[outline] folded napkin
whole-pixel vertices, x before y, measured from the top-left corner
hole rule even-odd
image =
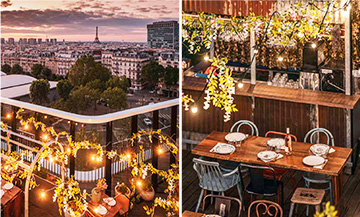
[[[220,143],[220,142],[216,144],[210,151],[211,152],[215,152],[216,154],[216,149],[221,146],[226,145],[230,145],[226,143]]]
[[[325,159],[324,163],[320,165],[314,166],[313,167],[313,168],[318,169],[323,169],[328,161],[328,159]],[[334,149],[334,151],[335,151],[335,150]]]
[[[277,154],[277,156],[275,160],[281,159],[281,158],[285,156],[281,154]],[[274,161],[274,159],[270,160],[265,160],[260,158],[263,162],[267,163],[273,161]]]
[[[331,148],[330,147],[329,154],[335,152],[335,149]]]

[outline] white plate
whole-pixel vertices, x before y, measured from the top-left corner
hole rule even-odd
[[[5,191],[4,190],[0,190],[0,199],[5,193]]]
[[[229,142],[233,142],[244,141],[242,140],[246,139],[246,135],[242,133],[237,132],[235,133],[230,133],[225,136],[225,140],[227,140]]]
[[[221,145],[216,148],[215,152],[219,154],[229,154],[235,151],[236,150],[234,146],[229,144],[223,144],[225,145]]]
[[[272,151],[262,151],[264,152],[259,152],[257,155],[257,157],[263,160],[271,160],[276,158],[277,156],[276,152]]]
[[[7,183],[2,187],[6,190],[9,190],[13,188],[15,186],[11,183]]]
[[[328,152],[330,148],[328,145],[324,144],[315,144],[311,146],[310,149],[314,154],[324,154]]]
[[[310,166],[315,166],[323,164],[325,160],[324,159],[324,158],[317,156],[308,156],[304,158],[303,161],[304,164]]]
[[[103,199],[105,203],[106,203],[110,206],[115,206],[116,204],[116,200],[115,202],[114,198],[105,198]]]
[[[104,206],[100,205],[96,208],[98,209],[98,213],[101,215],[103,215],[107,214],[108,211],[107,210]]]
[[[267,141],[267,144],[272,147],[285,147],[285,140],[280,138],[273,138],[275,139],[271,139]]]

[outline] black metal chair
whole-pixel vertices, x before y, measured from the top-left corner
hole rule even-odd
[[[236,216],[239,217],[241,216],[241,212],[242,204],[240,200],[236,198],[232,197],[223,196],[219,195],[210,195],[212,194],[208,195],[203,199],[202,211],[205,212],[206,199],[209,198],[212,200],[215,199],[215,210],[213,214],[219,214],[220,216],[221,204],[224,204],[225,206],[225,216],[230,216],[230,212],[234,209],[231,205],[231,202],[233,202],[237,203],[239,208]]]
[[[271,167],[255,165],[245,164],[241,163],[240,167],[244,167],[248,168],[248,172],[250,179],[250,183],[246,186],[245,191],[251,195],[251,203],[254,197],[258,196],[256,195],[260,195],[268,197],[273,196],[277,196],[278,204],[279,202],[282,206],[283,204],[283,182],[277,179],[275,170]],[[264,170],[268,171],[273,174],[272,178],[268,177],[264,177]],[[240,176],[241,181],[239,182],[242,184],[244,183],[242,179],[242,176]],[[280,194],[281,196],[281,204],[280,201]]]

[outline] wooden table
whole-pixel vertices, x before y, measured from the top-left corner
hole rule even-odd
[[[309,149],[312,144],[299,142],[293,142],[293,148],[292,155],[288,156],[284,155],[284,157],[273,162],[266,163],[257,158],[258,153],[266,150],[266,141],[271,138],[251,136],[233,153],[229,155],[223,155],[210,152],[211,149],[219,142],[226,143],[225,136],[229,133],[225,132],[218,132],[214,131],[196,147],[192,149],[192,154],[221,159],[252,164],[265,165],[281,168],[326,174],[333,176],[334,194],[334,203],[341,206],[342,192],[343,194],[342,185],[343,180],[342,172],[345,165],[352,152],[352,149],[337,147],[333,147],[336,151],[328,155],[328,160],[329,160],[323,169],[316,169],[312,167],[304,165],[302,162],[303,158],[309,155]]]
[[[206,215],[202,213],[196,213],[191,211],[185,210],[181,216],[184,217],[202,217]]]
[[[105,217],[113,217],[118,214],[118,213],[122,207],[121,208],[121,204],[117,201],[116,200],[116,205],[111,207],[112,206],[107,205],[103,200],[104,198],[108,198],[110,197],[103,192],[102,193],[101,198],[100,205],[104,206],[108,211],[108,213],[104,215],[100,215],[99,213],[95,212],[95,208],[96,209],[98,205],[96,205],[91,202],[88,203],[87,209],[87,216]]]
[[[18,217],[23,216],[24,210],[24,199],[23,194],[21,189],[15,186],[12,189],[8,190],[6,190],[4,195],[2,196],[1,201],[1,216],[8,217]],[[7,181],[3,180],[1,182],[1,186],[5,185]]]

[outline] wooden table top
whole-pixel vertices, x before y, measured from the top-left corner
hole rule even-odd
[[[206,215],[202,213],[196,213],[191,211],[185,210],[182,214],[181,216],[184,217],[202,217]]]
[[[107,205],[103,200],[105,198],[106,198],[110,197],[103,192],[102,191],[101,202],[100,200],[100,205],[104,206],[108,211],[108,213],[104,215],[100,215],[99,213],[95,212],[95,210],[97,207],[97,205],[93,204],[90,202],[89,202],[87,207],[89,212],[91,212],[92,216],[101,217],[111,217],[115,216],[119,212],[121,208],[121,204],[117,201],[116,200],[116,205],[111,207],[112,206]]]
[[[8,190],[4,190],[5,192],[5,193],[1,198],[1,206],[6,206],[6,204],[7,204],[11,201],[20,193],[21,193],[21,189],[16,186],[15,185],[12,189]],[[1,181],[1,186],[5,185],[7,182],[4,180]]]
[[[235,152],[229,155],[223,155],[210,152],[210,151],[218,142],[227,143],[225,137],[229,132],[218,132],[214,131],[198,145],[192,149],[192,153],[196,155],[205,156],[220,159],[259,165],[266,165],[274,167],[298,170],[326,174],[334,176],[338,176],[341,172],[352,152],[352,149],[337,147],[333,147],[336,151],[328,155],[328,161],[323,169],[316,169],[312,167],[304,165],[302,161],[304,157],[309,156],[309,147],[314,144],[298,142],[293,142],[293,148],[292,155],[288,156],[282,151],[284,157],[273,162],[266,163],[256,157],[258,153],[266,150],[266,141],[270,139],[270,138],[250,136],[241,145],[241,147],[237,148]]]
[[[248,83],[244,83],[244,85],[241,89],[236,87],[235,95],[248,96],[269,99],[285,101],[300,103],[317,105],[340,108],[344,108],[353,109],[360,100],[360,94],[347,95],[340,93],[329,92],[323,91],[317,91],[305,89],[298,89],[294,88],[273,86],[262,83],[256,83],[254,86]],[[201,78],[185,76],[183,83],[183,90],[192,90],[203,91],[204,86],[206,82],[206,78]]]

